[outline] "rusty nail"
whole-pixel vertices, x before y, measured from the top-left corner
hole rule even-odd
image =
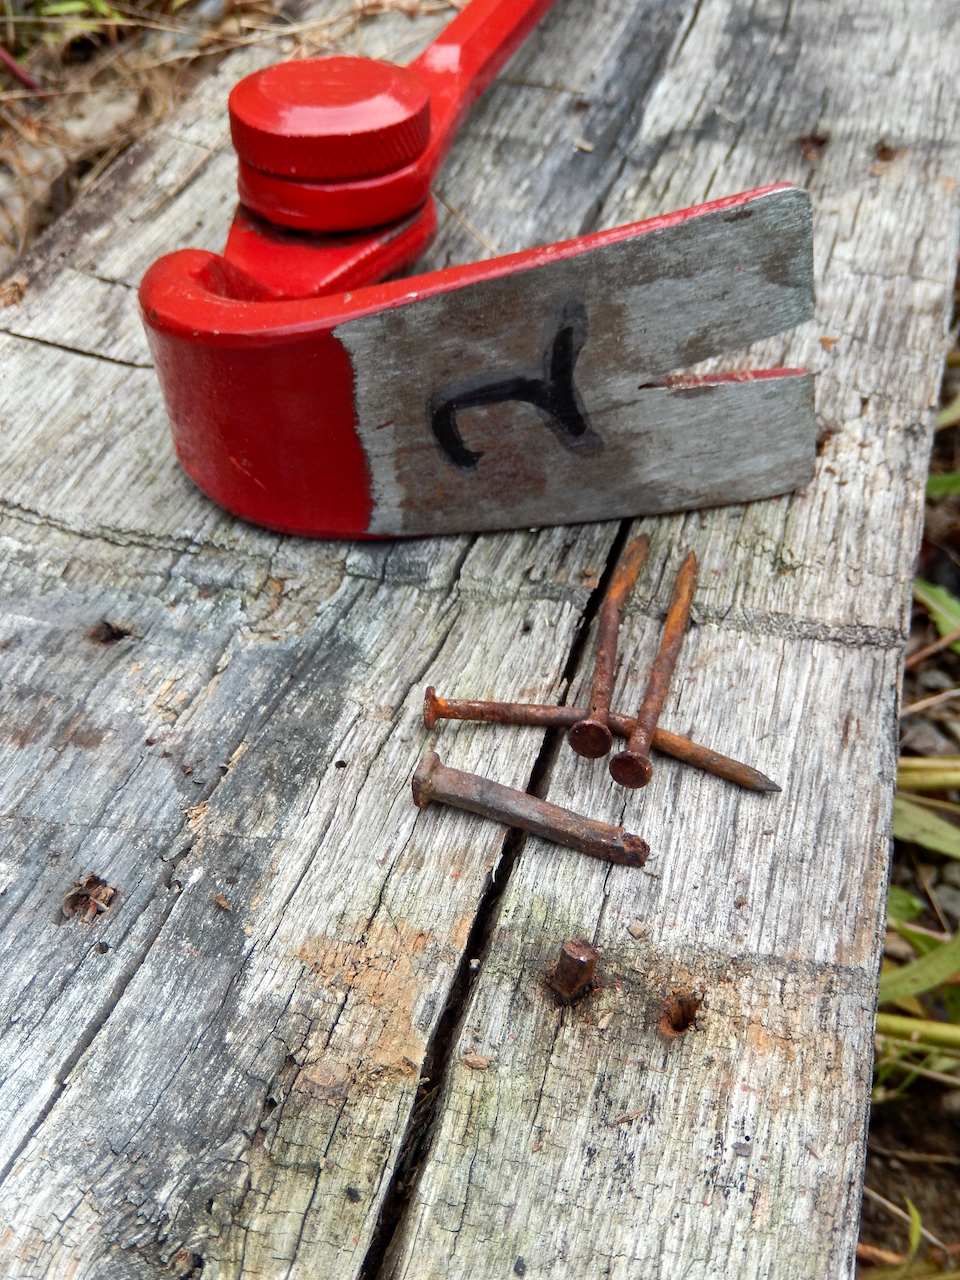
[[[598,957],[598,951],[588,942],[580,937],[563,943],[547,981],[564,1002],[569,1003],[585,993],[589,989],[594,989]]]
[[[649,751],[683,639],[692,604],[697,578],[697,562],[695,554],[690,552],[679,569],[659,651],[653,665],[642,702],[638,711],[637,721],[626,748],[611,759],[609,769],[614,780],[624,786],[635,789],[646,785],[652,776]]]
[[[530,832],[598,859],[635,867],[643,866],[649,855],[649,847],[645,841],[619,827],[593,820],[509,787],[467,772],[444,766],[436,753],[431,751],[423,757],[413,777],[412,784],[414,803],[422,809],[435,800]]]
[[[619,629],[625,603],[646,560],[649,550],[649,536],[644,534],[630,542],[616,570],[602,608],[598,630],[597,653],[589,709],[586,717],[573,725],[568,732],[568,742],[578,755],[588,758],[600,758],[608,753],[612,744],[612,735],[608,723],[616,660]]]
[[[587,709],[568,706],[481,701],[451,700],[438,697],[431,686],[425,692],[424,709],[424,724],[429,730],[441,719],[518,725],[523,726],[567,728],[586,717]],[[747,765],[658,727],[653,734],[651,746],[664,754],[732,782],[746,789],[763,792],[778,792],[782,789],[763,773]],[[636,719],[609,712],[608,725],[616,735],[629,739],[636,725]]]

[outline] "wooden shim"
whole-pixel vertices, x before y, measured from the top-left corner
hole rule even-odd
[[[365,435],[379,496],[373,518],[378,532],[399,526],[406,533],[440,532],[587,521],[745,502],[799,488],[811,479],[815,442],[812,376],[800,374],[755,382],[715,383],[685,390],[645,389],[613,408],[591,414],[592,439],[605,442],[596,453],[565,448],[551,436],[537,410],[510,405],[465,417],[470,426],[470,447],[487,455],[477,475],[454,472],[426,439],[421,448],[399,446]]]

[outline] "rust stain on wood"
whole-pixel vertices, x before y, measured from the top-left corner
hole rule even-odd
[[[372,1066],[378,1074],[384,1070],[409,1075],[420,1070],[426,1044],[412,1022],[420,988],[420,980],[415,962],[434,940],[430,932],[409,930],[401,920],[395,928],[384,926],[367,931],[363,940],[352,942],[337,939],[317,938],[305,943],[294,953],[309,969],[319,983],[343,989],[349,998],[369,1004],[383,1020],[378,1035],[366,1055],[365,1067]]]

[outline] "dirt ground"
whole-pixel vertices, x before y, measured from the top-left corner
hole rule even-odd
[[[918,1207],[924,1225],[948,1246],[960,1241],[960,1087],[955,1092],[928,1081],[917,1081],[906,1096],[891,1103],[873,1106],[865,1184],[893,1203],[901,1206],[906,1196]],[[898,1253],[904,1249],[908,1232],[906,1224],[897,1221],[877,1204],[866,1198],[863,1209],[861,1240]],[[865,1277],[872,1270],[862,1268]]]

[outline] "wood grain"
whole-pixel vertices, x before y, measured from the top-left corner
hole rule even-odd
[[[624,798],[602,767],[554,750],[536,730],[445,724],[433,736],[444,760],[640,831],[655,850],[647,871],[605,868],[531,840],[520,848],[492,822],[412,807],[408,780],[429,738],[417,719],[425,683],[462,697],[575,698],[588,687],[592,648],[578,639],[623,531],[611,524],[376,545],[312,544],[252,530],[211,507],[176,468],[131,297],[154,255],[186,243],[221,248],[233,207],[222,92],[253,57],[228,60],[162,133],[131,150],[22,265],[29,284],[23,307],[0,310],[0,568],[1,1008],[0,1270],[11,1277],[220,1278],[506,1275],[651,1275],[852,1275],[894,767],[897,680],[957,245],[958,106],[952,57],[959,19],[945,0],[845,4],[561,0],[476,109],[438,183],[446,202],[504,253],[784,178],[809,188],[814,205],[815,321],[726,362],[813,368],[822,445],[813,482],[791,498],[644,521],[652,551],[625,618],[616,705],[637,700],[679,559],[696,550],[702,579],[663,725],[760,766],[786,788],[781,796],[753,796],[664,760],[646,792]],[[602,992],[562,1013],[540,979],[564,940],[581,933],[601,949]],[[116,905],[93,925],[60,917],[62,896],[89,871],[120,889]],[[698,1029],[665,1043],[656,1030],[662,998],[685,987],[704,994]],[[451,213],[423,269],[487,252]],[[816,167],[802,157],[800,137],[830,136]],[[901,153],[878,161],[878,141]]]

